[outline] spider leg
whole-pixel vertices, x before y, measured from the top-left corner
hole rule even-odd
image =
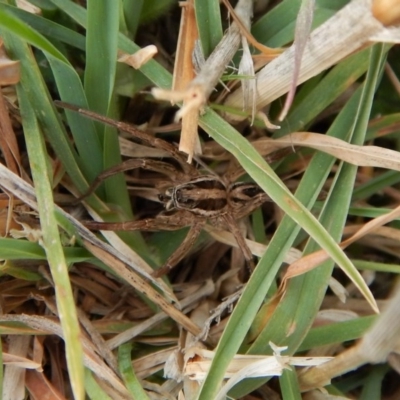
[[[92,119],[117,128],[119,131],[127,133],[139,140],[153,147],[162,149],[169,153],[174,158],[178,161],[182,168],[186,172],[190,172],[192,166],[187,163],[186,158],[183,154],[181,154],[175,146],[161,139],[153,137],[153,136],[141,130],[130,124],[118,121],[112,119],[96,113],[62,101],[54,101],[55,105],[68,110],[72,110]]]
[[[246,242],[242,234],[236,221],[230,213],[225,213],[222,217],[229,230],[233,235],[246,260],[249,265],[251,271],[254,271],[253,255]]]
[[[182,179],[185,175],[177,170],[171,164],[164,162],[155,160],[147,159],[130,159],[125,161],[120,164],[114,166],[107,169],[98,175],[89,188],[87,192],[78,198],[74,203],[78,203],[88,196],[92,194],[104,180],[118,173],[139,168],[156,172],[159,172],[168,176],[168,177],[172,177],[173,180]]]
[[[132,231],[137,230],[153,232],[166,230],[167,231],[174,231],[190,225],[193,220],[193,215],[183,211],[170,215],[160,214],[154,218],[148,218],[134,221],[116,222],[83,221],[83,223],[88,229],[110,231]]]
[[[200,219],[194,222],[190,227],[190,229],[187,235],[183,241],[173,254],[170,256],[162,267],[154,272],[153,276],[157,278],[162,276],[166,274],[181,261],[190,250],[193,246],[200,233],[202,229],[205,224],[206,220]]]

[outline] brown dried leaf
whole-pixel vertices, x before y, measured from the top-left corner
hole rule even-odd
[[[20,79],[20,65],[19,61],[15,61],[10,59],[5,52],[3,42],[0,38],[0,86],[13,85],[17,84]]]
[[[359,166],[367,166],[384,168],[396,170],[400,170],[400,152],[376,146],[361,146],[350,144],[342,140],[333,137],[311,132],[295,132],[278,139],[273,140],[269,139],[264,139],[254,142],[254,146],[259,150],[262,155],[270,154],[280,148],[299,146],[309,147],[330,154],[343,161]]]
[[[296,20],[294,47],[294,61],[292,83],[290,89],[286,98],[284,106],[278,118],[279,121],[283,121],[287,114],[294,99],[303,54],[311,29],[313,19],[315,4],[315,0],[303,0]]]
[[[24,398],[25,378],[25,369],[15,365],[5,365],[3,383],[3,399],[18,400]],[[18,356],[22,358],[26,358],[29,349],[30,337],[28,336],[21,336],[10,336],[8,340],[8,351],[10,355]]]
[[[129,65],[135,69],[139,69],[140,68],[156,55],[158,51],[156,46],[152,45],[149,45],[132,54],[124,54],[120,55],[117,61]]]
[[[11,354],[7,352],[3,352],[3,363],[6,365],[10,365],[22,368],[29,369],[34,369],[41,370],[41,364],[40,364],[29,359],[15,354]]]
[[[145,295],[156,304],[174,320],[186,329],[196,335],[200,333],[200,328],[194,324],[180,311],[171,304],[166,301],[149,283],[138,275],[134,274],[127,268],[123,262],[103,248],[95,246],[88,241],[84,240],[85,247],[95,256],[118,273],[118,275],[122,277],[137,290]]]
[[[26,386],[29,392],[32,399],[38,399],[43,398],[45,393],[46,400],[62,400],[66,399],[57,389],[52,383],[48,381],[48,380],[44,374],[37,371],[27,371],[26,376]]]
[[[235,11],[231,5],[228,0],[222,0],[222,1],[229,11],[232,18],[238,25],[241,33],[251,45],[260,51],[262,54],[257,56],[260,58],[260,56],[265,60],[270,60],[275,58],[282,53],[284,49],[276,48],[278,49],[271,48],[264,45],[257,41],[242,21],[237,15]]]
[[[337,63],[346,57],[370,44],[370,38],[387,29],[372,15],[371,8],[372,0],[353,0],[340,10],[331,18],[312,32],[305,47],[298,79],[298,84],[302,83]],[[293,66],[295,61],[295,53],[293,46],[273,60],[256,75],[257,81],[257,88],[256,111],[261,109],[279,97],[288,92],[291,87]],[[241,108],[243,94],[240,88],[228,95],[224,104],[229,107]],[[226,113],[226,117],[232,122],[242,120],[246,117]]]
[[[23,9],[23,10],[33,14],[40,15],[42,13],[40,8],[38,7],[37,7],[30,2],[26,0],[16,0],[16,4],[18,8]]]
[[[2,94],[0,91],[0,146],[5,158],[6,164],[14,173],[19,174],[21,169],[21,158],[19,149],[15,133],[12,127],[12,123],[10,119],[9,113],[5,102]]]
[[[280,292],[282,293],[286,286],[287,280],[294,277],[305,273],[317,267],[329,258],[325,250],[320,250],[303,257],[289,266],[284,277],[283,276]],[[343,249],[368,234],[375,232],[377,228],[396,219],[400,216],[400,206],[388,213],[373,219],[364,225],[352,236],[339,244],[339,246]],[[356,282],[352,282],[357,286]]]

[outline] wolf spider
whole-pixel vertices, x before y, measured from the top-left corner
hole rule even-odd
[[[247,262],[251,265],[252,259],[252,254],[243,237],[238,226],[237,221],[251,213],[269,199],[259,186],[253,183],[237,182],[231,182],[228,178],[220,177],[211,173],[203,174],[194,166],[186,162],[186,156],[179,152],[175,146],[161,139],[152,136],[126,123],[116,121],[84,109],[68,104],[56,101],[57,106],[78,112],[90,118],[115,127],[122,132],[130,134],[136,139],[155,148],[161,149],[168,153],[176,162],[180,168],[175,167],[172,163],[150,159],[129,159],[116,166],[110,168],[99,174],[86,193],[76,201],[80,201],[94,192],[103,180],[117,173],[138,168],[163,174],[170,179],[170,183],[161,183],[155,186],[160,191],[159,198],[166,209],[153,218],[148,218],[135,221],[112,223],[89,221],[84,223],[86,227],[96,230],[118,230],[127,231],[131,230],[154,231],[166,230],[173,231],[189,226],[188,234],[176,251],[170,256],[162,267],[154,272],[154,276],[159,277],[169,272],[190,250],[205,224],[209,222],[216,227],[229,230],[233,235]]]

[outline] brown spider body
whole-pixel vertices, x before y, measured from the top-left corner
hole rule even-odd
[[[228,189],[224,183],[215,176],[209,176],[205,175],[185,183],[174,186],[166,190],[165,194],[159,196],[161,201],[165,203],[166,210],[176,209],[177,210],[186,210],[197,215],[207,217],[211,217],[219,214],[226,209],[228,202]]]
[[[151,159],[130,159],[101,173],[92,184],[87,193],[80,197],[79,201],[92,194],[103,180],[117,173],[138,168],[163,174],[171,180],[173,184],[160,184],[156,186],[160,192],[159,199],[166,209],[155,217],[134,221],[111,223],[92,221],[85,222],[86,227],[97,230],[140,230],[145,231],[176,230],[189,226],[189,232],[182,243],[161,268],[155,272],[156,277],[166,273],[178,263],[189,252],[202,229],[207,222],[219,228],[229,230],[235,238],[247,261],[251,264],[252,254],[236,222],[247,216],[269,199],[259,186],[253,183],[237,182],[232,182],[226,177],[222,178],[216,175],[202,175],[197,168],[186,162],[186,157],[182,154],[171,144],[139,130],[132,126],[65,103],[57,102],[62,107],[76,111],[91,118],[115,127],[122,131],[147,144],[165,151],[179,163],[179,169],[170,163]]]

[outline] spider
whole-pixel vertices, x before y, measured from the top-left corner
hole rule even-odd
[[[78,112],[90,118],[115,127],[122,132],[130,134],[136,139],[147,145],[164,150],[177,162],[179,168],[175,167],[172,163],[150,159],[129,159],[120,164],[110,168],[99,174],[86,193],[76,200],[80,201],[92,194],[103,180],[117,173],[138,168],[163,174],[171,181],[167,183],[163,182],[155,186],[159,192],[159,199],[164,205],[165,210],[154,217],[132,221],[113,223],[90,221],[84,223],[89,229],[98,230],[129,230],[158,231],[162,230],[173,231],[186,227],[190,227],[186,237],[177,249],[167,260],[163,266],[154,272],[154,277],[159,277],[169,272],[189,252],[204,226],[207,222],[218,228],[229,230],[233,235],[247,262],[251,266],[252,254],[241,233],[237,222],[251,213],[269,199],[259,186],[253,183],[233,182],[229,179],[209,172],[204,174],[192,164],[187,163],[186,156],[179,152],[175,146],[163,140],[152,136],[126,123],[116,121],[87,110],[65,103],[57,101],[55,105]]]

